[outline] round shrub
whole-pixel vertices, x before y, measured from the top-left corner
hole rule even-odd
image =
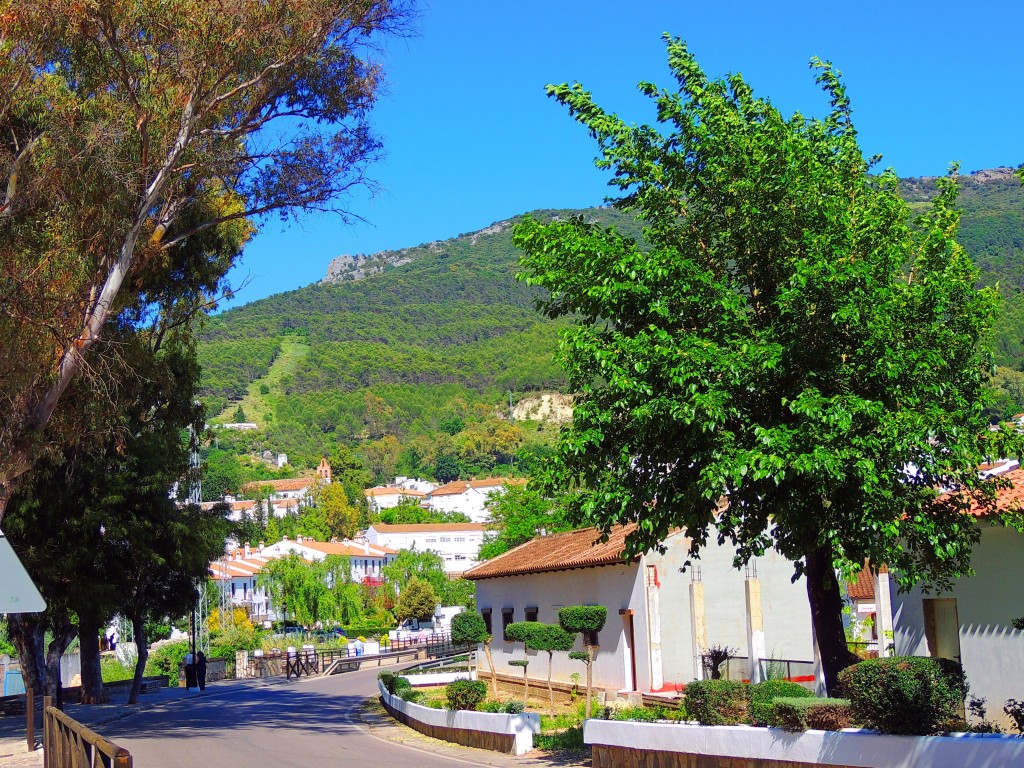
[[[773,719],[774,708],[773,700],[780,697],[797,698],[809,698],[815,696],[812,692],[797,683],[784,680],[768,680],[750,686],[748,691],[750,700],[749,709],[750,722],[754,725],[778,725]]]
[[[421,703],[425,696],[425,694],[421,691],[416,690],[410,687],[401,689],[398,693],[399,698],[400,698],[407,702],[416,703]]]
[[[393,672],[385,671],[378,673],[378,677],[387,692],[393,694],[394,692],[394,681],[396,677]]]
[[[745,722],[748,710],[748,686],[736,681],[717,679],[690,682],[684,692],[685,711],[702,725],[732,725]]]
[[[516,700],[507,702],[503,705],[501,711],[508,714],[520,714],[526,711],[523,702]]]
[[[961,712],[968,687],[961,665],[950,659],[914,657],[890,657],[863,661],[842,671],[839,680],[845,696],[850,699],[855,721],[884,733],[910,735],[928,735],[946,730],[949,725],[961,719]]]
[[[393,694],[400,695],[403,690],[407,690],[412,688],[412,684],[406,677],[400,676],[396,676],[393,681],[391,691]]]
[[[475,710],[485,699],[487,692],[487,686],[483,681],[461,680],[456,680],[446,686],[445,690],[448,709],[455,710]]]

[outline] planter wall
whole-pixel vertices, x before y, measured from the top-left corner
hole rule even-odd
[[[797,768],[803,766],[827,766],[831,768],[948,768],[952,766],[991,768],[1024,764],[1024,739],[1010,736],[971,734],[921,737],[884,735],[852,729],[837,732],[811,731],[796,733],[773,728],[758,728],[746,726],[715,726],[607,721],[590,719],[584,726],[584,741],[593,748],[593,768],[634,768],[638,766],[656,765],[660,768],[717,768],[728,763],[723,760],[738,760],[746,768]]]
[[[532,749],[534,734],[540,732],[540,716],[534,713],[504,714],[463,711],[438,710],[405,701],[387,692],[382,683],[377,681],[383,703],[388,712],[399,721],[428,736],[468,746],[519,755],[526,753]]]
[[[423,674],[406,674],[405,676],[413,687],[445,685],[456,680],[469,679],[475,679],[475,675],[470,671],[463,672],[454,672]]]

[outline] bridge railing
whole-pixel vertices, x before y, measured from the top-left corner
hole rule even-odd
[[[101,736],[50,704],[48,696],[44,700],[43,735],[44,757],[44,768],[132,768],[132,756],[127,750]]]

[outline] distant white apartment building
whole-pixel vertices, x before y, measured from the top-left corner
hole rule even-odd
[[[508,478],[496,477],[477,480],[463,480],[453,481],[434,489],[426,497],[427,505],[433,510],[466,514],[475,523],[485,523],[491,518],[485,506],[486,502],[492,495],[504,493],[506,485],[519,485],[527,483],[524,478]]]
[[[426,499],[426,493],[421,491],[408,489],[396,486],[377,486],[364,490],[364,495],[370,507],[371,511],[376,512],[386,509],[394,508],[404,501],[413,500],[420,504]]]
[[[382,578],[383,566],[393,561],[398,554],[395,549],[373,543],[367,539],[324,542],[319,542],[307,537],[299,536],[293,540],[286,537],[279,542],[264,548],[263,552],[270,552],[274,557],[294,553],[309,561],[322,561],[330,554],[350,557],[352,579],[361,583],[369,579],[376,580]]]
[[[478,552],[487,534],[486,527],[483,523],[398,524],[375,523],[366,531],[366,538],[371,544],[395,550],[433,551],[444,560],[445,571],[451,576],[457,576],[477,563]]]
[[[246,546],[229,551],[219,560],[212,562],[209,567],[209,575],[221,588],[226,590],[233,605],[245,608],[254,624],[277,618],[270,603],[270,599],[265,588],[259,584],[259,574],[267,563],[279,555]]]

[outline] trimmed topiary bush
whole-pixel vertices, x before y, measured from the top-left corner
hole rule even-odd
[[[809,729],[822,730],[839,730],[850,726],[853,721],[853,712],[849,699],[801,697],[780,697],[775,699],[773,706],[774,712],[771,718],[773,723],[787,730],[801,731]]]
[[[481,681],[463,680],[457,680],[447,685],[445,690],[448,709],[455,710],[476,710],[486,697],[487,693],[487,685]]]
[[[412,684],[406,677],[400,676],[396,676],[392,683],[392,693],[400,696],[403,690],[407,690],[412,688]]]
[[[855,720],[865,726],[885,733],[909,735],[927,735],[944,731],[953,723],[962,720],[963,703],[968,691],[967,681],[960,664],[950,659],[914,657],[890,657],[863,661],[842,671],[839,678],[842,691],[850,700]]]
[[[385,671],[378,674],[378,678],[382,683],[387,691],[392,694],[394,693],[394,681],[396,677],[393,672]]]
[[[689,716],[703,725],[732,725],[745,722],[748,714],[748,686],[738,681],[720,680],[695,681],[688,684],[684,692],[684,701],[685,709]]]
[[[760,726],[769,725],[779,725],[774,720],[774,709],[773,700],[780,697],[797,698],[813,698],[814,694],[799,684],[784,680],[769,680],[749,686],[748,692],[750,701],[749,706],[749,717],[751,724]]]

